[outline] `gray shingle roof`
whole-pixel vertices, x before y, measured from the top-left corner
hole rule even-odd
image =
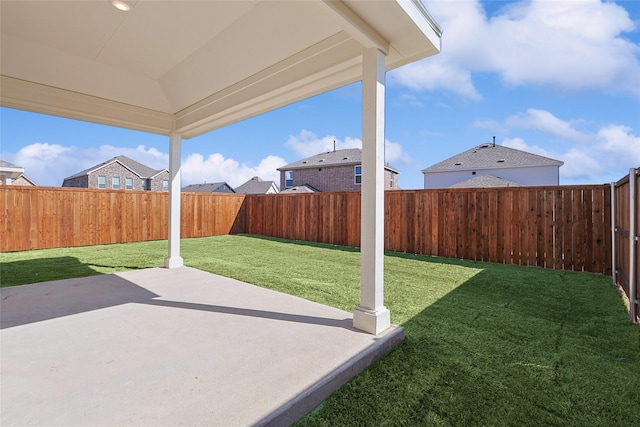
[[[456,184],[450,186],[449,188],[476,188],[499,187],[520,187],[520,184],[497,177],[490,175],[485,174],[481,174]]]
[[[246,182],[239,186],[235,189],[236,193],[247,194],[267,194],[273,185],[277,190],[277,187],[273,181],[267,181],[263,180],[257,176],[254,176]]]
[[[319,190],[312,186],[308,184],[303,184],[305,185],[302,185],[291,187],[283,191],[281,191],[281,194],[296,193],[312,193],[319,192]]]
[[[86,175],[100,169],[105,166],[117,161],[129,169],[141,178],[150,178],[158,174],[167,170],[168,169],[162,169],[156,170],[127,157],[121,155],[87,169],[84,170],[64,179],[70,179]]]
[[[217,182],[213,183],[208,183],[194,184],[183,187],[182,190],[184,192],[205,192],[207,193],[220,192],[219,189],[223,188],[223,192],[235,192],[232,187],[231,187],[225,182]]]
[[[427,168],[422,170],[422,172],[477,169],[533,166],[554,165],[561,166],[565,163],[561,161],[503,146],[499,145],[485,144],[478,146],[433,165]]]
[[[362,150],[358,148],[352,148],[321,153],[286,165],[277,169],[279,171],[285,171],[299,169],[347,165],[358,165],[362,163]],[[398,173],[399,171],[386,163],[385,168]]]
[[[5,168],[18,168],[16,169],[22,168],[22,167],[8,162],[3,160],[0,160],[0,167]]]

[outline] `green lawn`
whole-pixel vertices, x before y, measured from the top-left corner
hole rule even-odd
[[[391,310],[393,322],[404,326],[407,340],[328,399],[298,424],[315,426],[522,425],[602,426],[635,425],[640,416],[640,328],[628,323],[625,308],[609,277],[389,252],[385,258],[386,306]],[[199,239],[184,239],[181,251],[187,265],[352,311],[358,303],[359,251],[349,248],[294,242],[251,236],[223,236]],[[166,250],[165,241],[0,254],[0,284],[6,286],[162,265]]]

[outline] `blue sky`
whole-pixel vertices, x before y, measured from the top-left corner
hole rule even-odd
[[[491,141],[495,134],[497,143],[565,161],[560,170],[560,184],[598,184],[616,181],[634,167],[640,167],[640,1],[560,0],[498,1],[456,0],[422,0],[443,30],[442,53],[387,73],[386,160],[401,171],[400,186],[406,189],[423,188],[422,169],[477,145]],[[224,181],[236,187],[254,175],[279,182],[277,167],[332,148],[334,139],[338,148],[361,147],[361,85],[356,83],[182,142],[183,184]],[[168,168],[168,137],[13,110],[0,108],[0,158],[25,167],[25,173],[40,185],[60,186],[65,177],[121,154],[156,168]]]

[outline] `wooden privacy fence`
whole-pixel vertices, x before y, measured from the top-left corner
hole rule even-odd
[[[631,169],[629,175],[617,182],[611,184],[612,190],[612,239],[613,279],[616,284],[620,285],[629,299],[629,317],[632,322],[638,323],[640,319],[640,291],[637,286],[640,278],[638,267],[640,260],[640,251],[638,251],[638,242],[640,238],[640,232],[637,227],[640,223],[640,209],[638,205],[640,182],[640,169]]]
[[[1,186],[0,191],[0,252],[145,241],[167,239],[168,225],[168,193],[149,191],[100,190],[69,188],[25,187]],[[242,210],[244,195],[184,193],[181,200],[182,217],[181,232],[182,237],[202,237],[244,231],[244,216]]]
[[[611,272],[611,248],[610,185],[594,185],[589,186],[521,187],[485,189],[457,189],[389,191],[385,193],[385,248],[389,250],[504,263],[607,274]],[[247,232],[253,234],[350,246],[360,246],[360,192],[354,192],[286,195],[250,196],[245,201],[247,217]]]
[[[611,274],[611,187],[607,185],[589,186],[521,187],[516,188],[388,191],[385,195],[385,247],[389,250],[607,274]],[[164,192],[28,187],[0,187],[0,221],[0,251],[11,251],[167,239],[168,194]],[[251,196],[220,194],[183,193],[181,207],[181,237],[200,237],[241,232],[292,239],[351,246],[360,245],[360,192],[337,192],[290,195],[263,195]]]

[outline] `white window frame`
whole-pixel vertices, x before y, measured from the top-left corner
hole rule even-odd
[[[121,188],[120,183],[120,178],[119,176],[116,176],[112,177],[112,189],[119,189]]]
[[[357,185],[361,185],[362,177],[362,166],[360,165],[356,165],[358,166],[354,166],[354,184]]]
[[[98,176],[98,188],[101,189],[106,189],[106,176]],[[103,182],[100,181],[102,180]]]
[[[291,170],[289,171],[285,171],[285,188],[289,188],[293,187],[294,173],[295,172]]]
[[[168,191],[169,189],[169,180],[163,180],[162,183],[162,190],[164,191]]]
[[[134,189],[133,188],[133,178],[125,178],[125,189],[130,190]]]

